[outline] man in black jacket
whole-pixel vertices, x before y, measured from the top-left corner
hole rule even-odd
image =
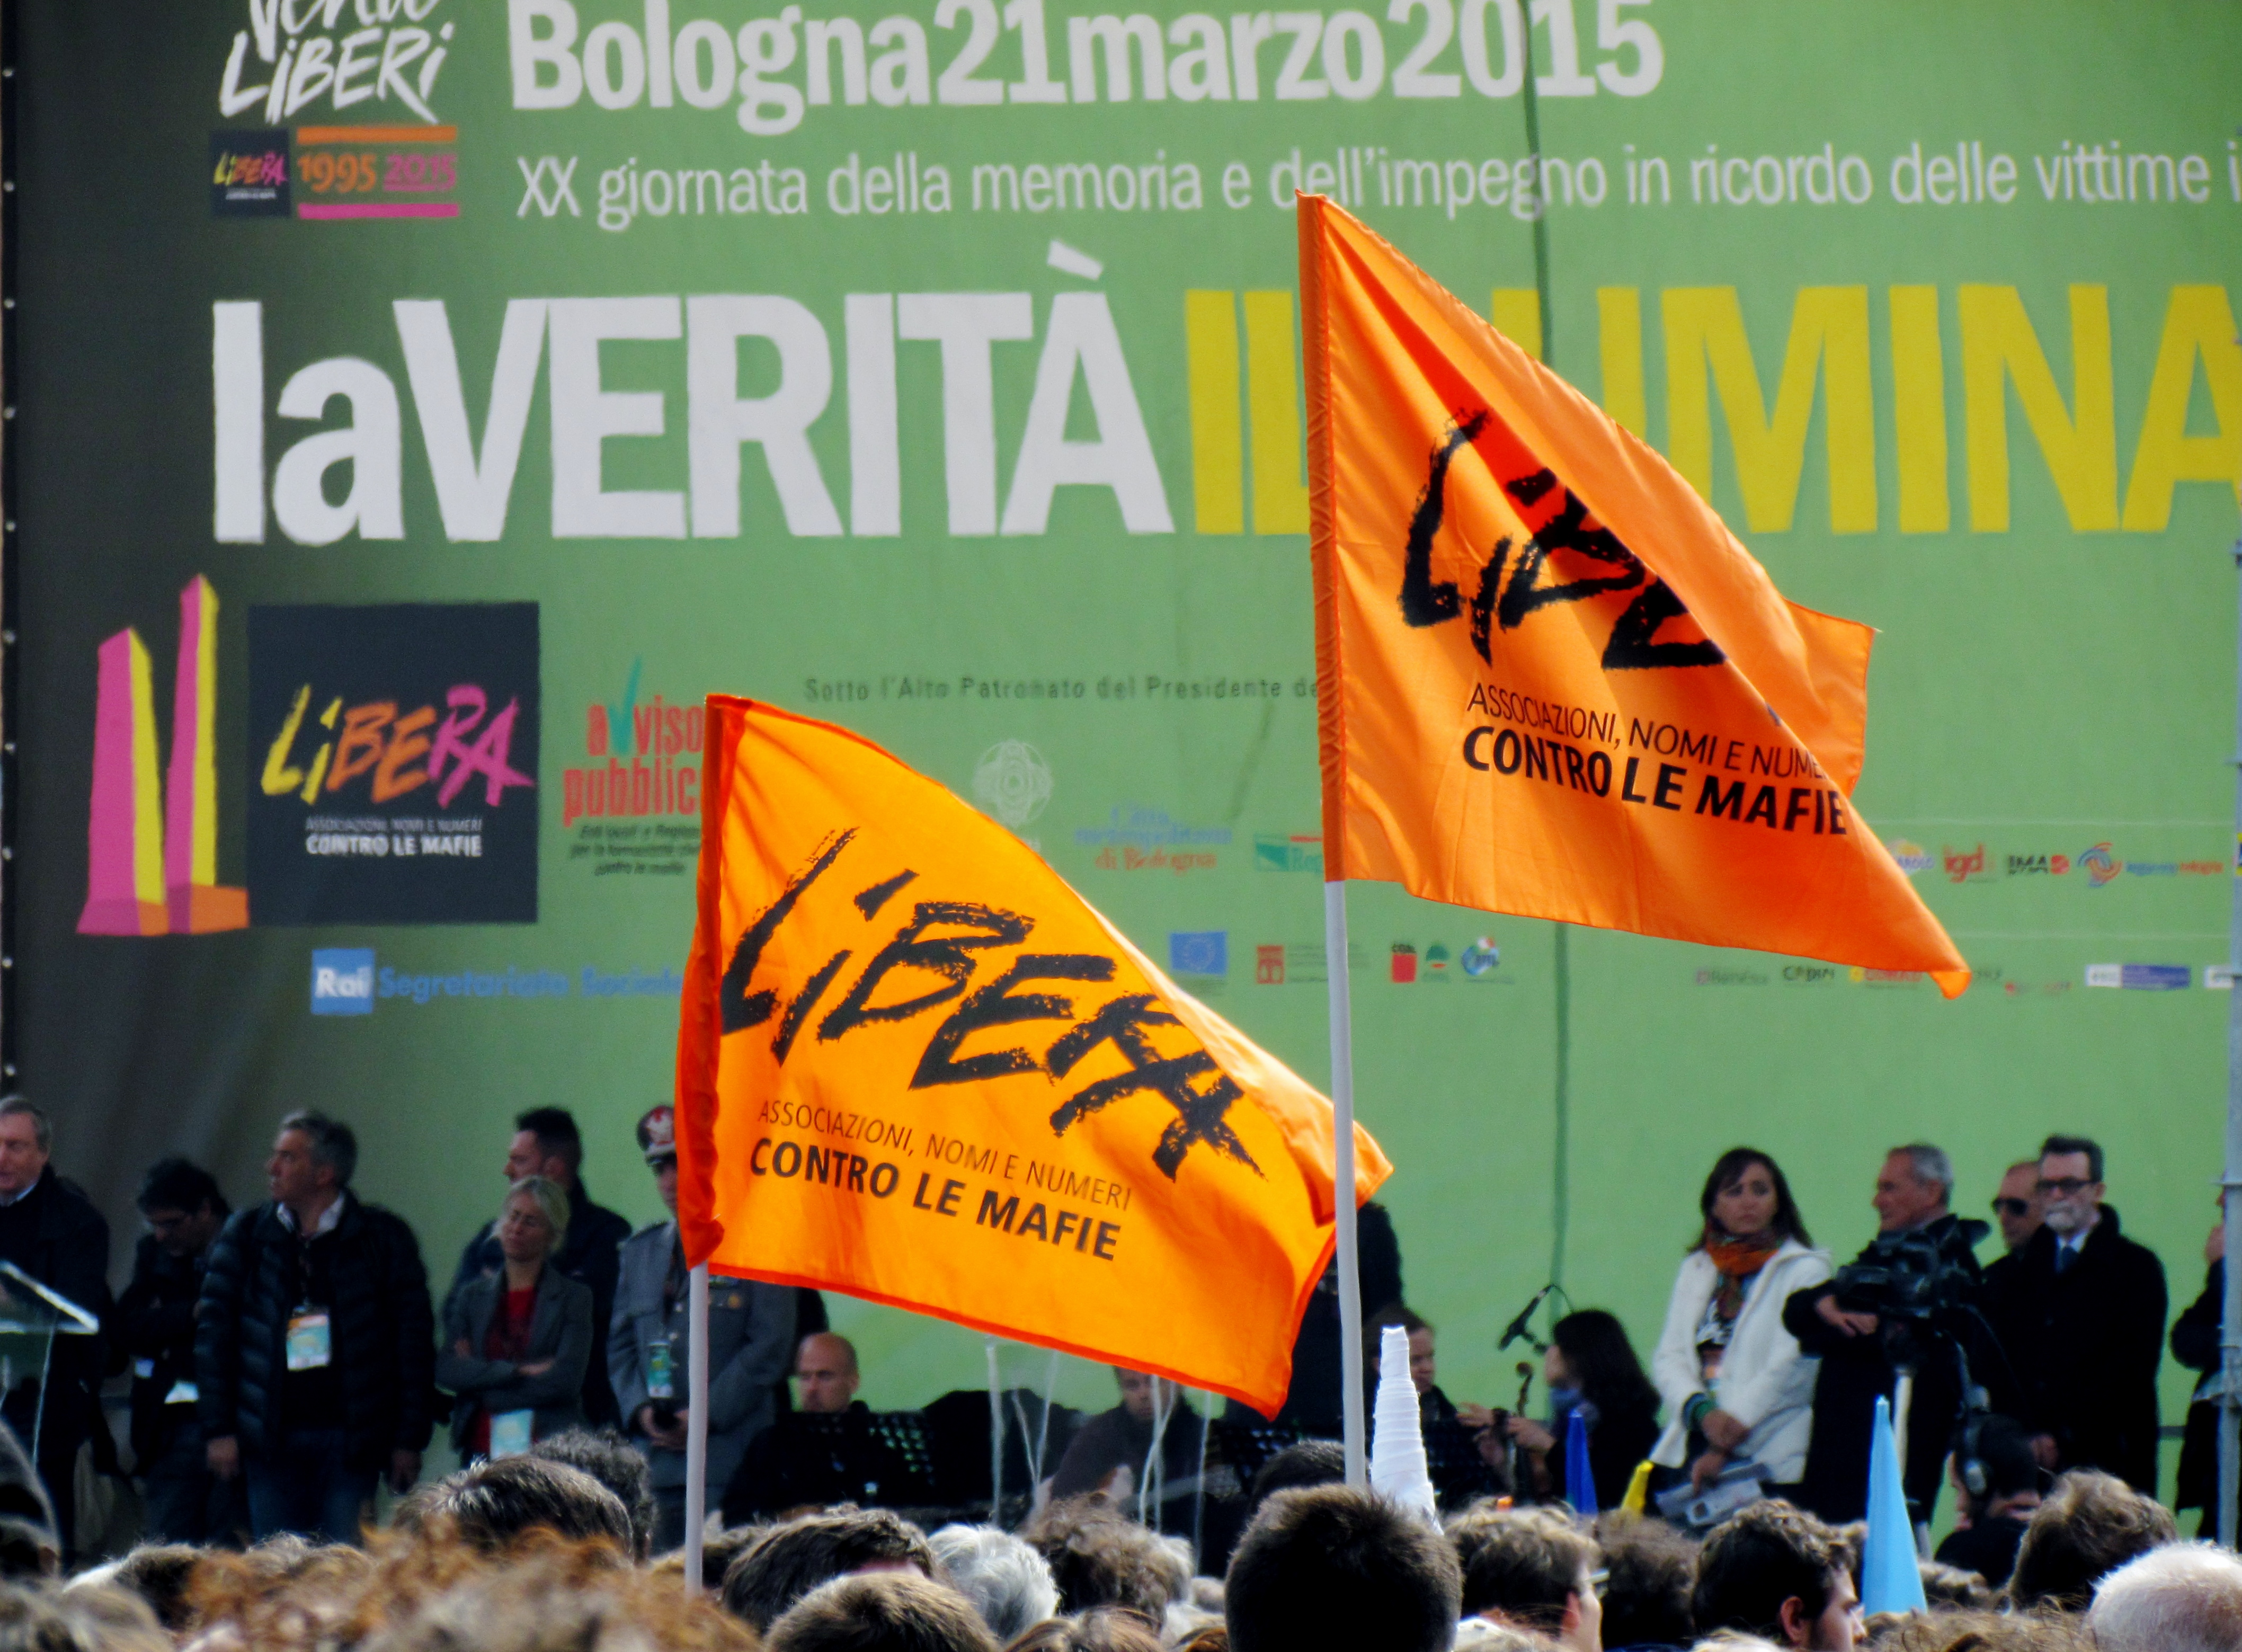
[[[305,1111],[283,1119],[267,1168],[272,1200],[231,1217],[213,1248],[198,1308],[198,1408],[211,1470],[222,1478],[245,1475],[252,1533],[260,1539],[283,1529],[344,1543],[356,1541],[381,1475],[399,1493],[414,1482],[430,1433],[434,1326],[425,1271],[413,1232],[393,1213],[361,1203],[346,1190],[357,1158],[353,1132],[322,1114]]]
[[[632,1236],[627,1219],[591,1201],[581,1182],[582,1145],[577,1125],[567,1109],[546,1105],[519,1114],[502,1172],[509,1185],[528,1176],[540,1176],[565,1189],[571,1206],[563,1249],[547,1263],[562,1275],[587,1286],[594,1294],[594,1327],[602,1339],[607,1333],[617,1286],[620,1246]],[[493,1219],[468,1241],[446,1299],[446,1306],[473,1279],[499,1273],[505,1264]],[[618,1424],[619,1416],[605,1360],[595,1358],[587,1364],[581,1400],[587,1424],[594,1428]]]
[[[109,1226],[82,1190],[51,1169],[52,1131],[47,1115],[18,1095],[0,1099],[0,1258],[104,1321],[112,1304],[107,1280],[110,1240]],[[66,1561],[74,1555],[73,1476],[80,1447],[94,1436],[100,1422],[97,1393],[104,1359],[100,1338],[70,1334],[54,1338],[43,1401],[39,1378],[28,1376],[6,1394],[0,1413],[24,1442],[37,1440],[37,1467],[52,1501]]]
[[[2204,1248],[2207,1271],[2203,1293],[2174,1320],[2170,1334],[2170,1348],[2178,1364],[2204,1374],[2193,1391],[2187,1414],[2172,1504],[2176,1513],[2193,1508],[2202,1510],[2198,1535],[2214,1535],[2217,1528],[2218,1429],[2223,1380],[2222,1322],[2225,1305],[2224,1220],[2212,1226]]]
[[[211,1173],[181,1158],[166,1158],[148,1170],[136,1201],[150,1231],[138,1241],[132,1279],[119,1300],[113,1324],[117,1340],[131,1363],[131,1434],[136,1471],[143,1479],[148,1538],[152,1541],[201,1543],[225,1536],[247,1523],[238,1479],[221,1481],[211,1472],[196,1412],[195,1311],[210,1251],[230,1211]]]
[[[1967,1357],[1971,1380],[1990,1389],[1996,1410],[2007,1412],[2010,1392],[2006,1367],[1974,1312],[1983,1284],[1972,1248],[1990,1230],[1986,1223],[1955,1218],[1948,1209],[1954,1179],[1949,1156],[1934,1145],[1912,1144],[1891,1150],[1880,1170],[1872,1201],[1879,1219],[1879,1233],[1851,1266],[1896,1273],[1907,1280],[1948,1279],[1945,1306],[1926,1318],[1871,1312],[1845,1282],[1849,1268],[1826,1284],[1795,1293],[1785,1301],[1782,1321],[1806,1354],[1821,1358],[1814,1395],[1812,1431],[1797,1502],[1834,1526],[1862,1519],[1867,1506],[1869,1460],[1876,1400],[1893,1395],[1903,1367],[1916,1370],[1903,1480],[1913,1520],[1930,1518],[1963,1397],[1957,1353]]]
[[[2041,1232],[1987,1272],[1987,1313],[2016,1370],[2023,1396],[2018,1418],[2036,1431],[2042,1460],[2051,1469],[2098,1468],[2118,1476],[2149,1496],[2156,1493],[2159,1424],[2157,1374],[2162,1354],[2167,1305],[2165,1270],[2153,1252],[2122,1236],[2117,1211],[2102,1204],[2104,1156],[2098,1145],[2084,1137],[2051,1136],[2043,1146],[2039,1185],[2046,1210]]]

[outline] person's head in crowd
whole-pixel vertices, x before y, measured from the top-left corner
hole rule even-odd
[[[1460,1622],[1453,1652],[1558,1652],[1558,1643],[1547,1636],[1507,1622],[1501,1622],[1482,1615],[1467,1615]]]
[[[2035,1614],[2002,1614],[1990,1611],[1934,1609],[1922,1614],[1878,1615],[1878,1631],[1872,1643],[1876,1652],[2098,1652],[2091,1638],[2070,1618]]]
[[[1171,1652],[1230,1652],[1230,1637],[1227,1623],[1218,1620],[1208,1622],[1173,1640]]]
[[[2031,1517],[2021,1542],[2009,1587],[2010,1602],[2020,1609],[2043,1606],[2070,1612],[2084,1611],[2098,1581],[2134,1557],[2178,1540],[2177,1526],[2170,1511],[2111,1475],[2091,1470],[2075,1470],[2062,1475]]]
[[[1343,1482],[1345,1479],[1344,1447],[1337,1440],[1306,1440],[1286,1446],[1270,1457],[1254,1474],[1249,1492],[1254,1510],[1277,1492]]]
[[[677,1158],[675,1144],[674,1108],[665,1103],[649,1109],[638,1121],[635,1131],[637,1143],[643,1158],[654,1176],[658,1195],[674,1218],[677,1206]]]
[[[59,1543],[55,1540],[56,1518],[51,1501],[28,1452],[12,1427],[0,1424],[0,1518],[30,1528],[43,1544],[59,1552]]]
[[[1334,1486],[1279,1492],[1265,1503],[1241,1539],[1228,1567],[1225,1608],[1234,1652],[1353,1652],[1373,1647],[1383,1652],[1445,1652],[1453,1637],[1460,1609],[1461,1577],[1454,1549],[1440,1534],[1383,1498],[1350,1487]]]
[[[836,1579],[869,1573],[915,1572],[923,1579],[933,1576],[938,1564],[923,1533],[899,1515],[886,1510],[843,1508],[796,1519],[761,1531],[733,1560],[722,1579],[722,1604],[762,1634],[809,1593]]]
[[[540,1106],[518,1114],[514,1119],[515,1133],[510,1142],[504,1165],[504,1177],[511,1185],[530,1177],[540,1177],[558,1185],[565,1192],[574,1189],[581,1170],[582,1149],[580,1130],[568,1110],[557,1106]]]
[[[836,1578],[809,1593],[776,1621],[764,1638],[765,1652],[997,1652],[997,1644],[970,1602],[954,1590],[916,1574],[904,1572]]]
[[[61,1544],[52,1525],[15,1515],[0,1515],[0,1580],[23,1581],[55,1576],[60,1571]]]
[[[632,1534],[631,1554],[642,1562],[649,1555],[657,1511],[648,1460],[612,1427],[597,1430],[573,1428],[536,1442],[529,1449],[530,1457],[566,1466],[589,1475],[614,1494],[625,1509]]]
[[[1971,1524],[2006,1517],[2024,1518],[2041,1503],[2043,1472],[2032,1448],[2030,1431],[2011,1418],[1990,1414],[1977,1425],[1974,1440],[1966,1432],[1957,1438],[1955,1453],[1948,1460],[1949,1476],[1960,1516]],[[1974,1444],[1974,1455],[1964,1454]]]
[[[557,1183],[534,1174],[512,1184],[496,1222],[496,1238],[508,1266],[509,1279],[517,1270],[530,1278],[540,1272],[545,1262],[564,1246],[571,1208],[566,1191]]]
[[[1149,1424],[1156,1421],[1161,1414],[1172,1414],[1179,1396],[1176,1385],[1153,1375],[1118,1366],[1111,1367],[1117,1382],[1122,1407],[1134,1421]]]
[[[420,1546],[420,1552],[402,1554],[372,1579],[340,1634],[329,1640],[261,1638],[234,1642],[246,1652],[266,1652],[267,1647],[352,1646],[359,1652],[757,1652],[756,1636],[707,1599],[688,1597],[673,1577],[622,1564],[607,1545],[572,1545],[540,1534],[500,1557]]]
[[[1366,1327],[1366,1367],[1375,1379],[1382,1379],[1383,1331],[1390,1326],[1404,1329],[1409,1352],[1409,1376],[1415,1390],[1421,1397],[1436,1384],[1436,1328],[1401,1302],[1394,1302],[1373,1313]]]
[[[183,1158],[173,1156],[158,1160],[144,1175],[135,1203],[157,1245],[173,1258],[200,1256],[217,1235],[231,1210],[215,1179],[207,1171]]]
[[[2097,1586],[2084,1622],[2102,1652],[2242,1652],[2242,1559],[2208,1541],[2169,1544],[2138,1556],[2103,1578]]]
[[[176,1635],[185,1631],[192,1620],[187,1587],[205,1552],[198,1546],[179,1543],[140,1545],[101,1571],[105,1575],[101,1581],[140,1598],[164,1629]],[[73,1588],[87,1581],[88,1575],[73,1581]]]
[[[500,1550],[524,1533],[542,1528],[574,1540],[610,1540],[624,1555],[635,1555],[635,1537],[628,1511],[617,1495],[586,1472],[539,1457],[525,1455],[480,1461],[415,1492],[399,1509],[398,1521],[408,1529],[425,1531],[448,1521],[463,1541],[487,1551]]]
[[[1602,1642],[1608,1649],[1687,1644],[1694,1631],[1690,1602],[1698,1545],[1661,1521],[1608,1514],[1597,1521],[1596,1536],[1606,1580],[1601,1592]]]
[[[346,1189],[355,1169],[358,1148],[353,1131],[319,1111],[307,1110],[291,1113],[282,1119],[266,1166],[269,1194],[274,1202],[288,1208],[301,1224],[315,1219]]]
[[[1020,1537],[990,1525],[945,1525],[929,1534],[928,1541],[949,1582],[972,1602],[989,1628],[998,1640],[1007,1643],[1058,1612],[1058,1593],[1044,1558]]]
[[[2048,1137],[2043,1145],[2037,1186],[2043,1202],[2043,1221],[2062,1240],[2074,1239],[2088,1232],[2097,1223],[2104,1191],[2103,1148],[2085,1137],[2057,1134]]]
[[[1878,1215],[1880,1233],[1890,1235],[1918,1229],[1948,1214],[1955,1177],[1950,1158],[1941,1148],[1916,1142],[1893,1148],[1888,1153],[1877,1175],[1872,1203]]]
[[[1998,1594],[1979,1573],[1930,1560],[1918,1561],[1919,1576],[1930,1609],[1953,1609],[1990,1610],[1997,1604]]]
[[[0,1098],[0,1199],[12,1199],[30,1190],[48,1166],[52,1149],[52,1127],[46,1113],[18,1094]]]
[[[831,1332],[819,1332],[802,1338],[797,1350],[794,1372],[798,1410],[811,1414],[837,1414],[848,1411],[862,1383],[856,1349],[848,1339]]]
[[[230,1649],[312,1648],[324,1638],[335,1639],[365,1602],[379,1564],[369,1549],[339,1544],[312,1545],[292,1534],[285,1534],[261,1541],[240,1554],[209,1549],[188,1581],[190,1611],[206,1635],[220,1630],[216,1647]],[[376,1534],[373,1542],[389,1544],[416,1560],[463,1570],[473,1563],[474,1550],[446,1535],[446,1541],[425,1543]],[[397,1593],[393,1576],[387,1595]]]
[[[1544,1358],[1544,1377],[1553,1391],[1567,1391],[1593,1402],[1605,1416],[1638,1412],[1655,1413],[1660,1402],[1656,1389],[1645,1373],[1619,1319],[1603,1309],[1584,1309],[1567,1314],[1552,1326],[1552,1346]]]
[[[1601,1605],[1593,1576],[1599,1561],[1594,1540],[1560,1513],[1547,1508],[1504,1508],[1482,1504],[1451,1521],[1447,1531],[1461,1569],[1461,1611],[1473,1615],[1490,1615],[1546,1635],[1574,1652],[1598,1652],[1602,1646]]]
[[[1749,1146],[1738,1146],[1722,1154],[1710,1169],[1700,1193],[1701,1225],[1696,1248],[1736,1241],[1773,1248],[1786,1240],[1812,1244],[1783,1172],[1771,1156]]]
[[[1691,1613],[1700,1632],[1729,1629],[1762,1636],[1777,1645],[1820,1652],[1845,1652],[1860,1642],[1863,1628],[1848,1548],[1838,1533],[1788,1502],[1769,1500],[1748,1506],[1710,1532],[1699,1553]]]
[[[1071,1617],[1049,1619],[1034,1625],[1006,1644],[1006,1652],[1165,1652],[1162,1637],[1144,1617],[1125,1608],[1107,1607],[1093,1608]]]
[[[2042,1225],[2044,1207],[2038,1190],[2040,1162],[2036,1158],[2010,1165],[2005,1171],[1991,1205],[2005,1250],[2013,1252],[2027,1243]]]
[[[125,1591],[103,1585],[72,1589],[18,1581],[0,1588],[0,1652],[169,1652],[174,1643],[143,1601]]]
[[[1171,1602],[1188,1597],[1192,1570],[1187,1555],[1145,1527],[1124,1516],[1101,1495],[1095,1493],[1052,1502],[1021,1534],[1044,1558],[1059,1594],[1061,1612],[1072,1613],[1106,1604],[1130,1608],[1155,1623],[1162,1621]]]

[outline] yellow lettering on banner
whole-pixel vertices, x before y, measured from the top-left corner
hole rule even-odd
[[[1944,533],[1950,528],[1949,463],[1943,359],[1936,286],[1901,285],[1889,289],[1899,524],[1902,533]]]
[[[2016,287],[1965,285],[1958,290],[1958,306],[1963,365],[1970,526],[1975,532],[2006,532],[2010,525],[2010,471],[2005,385],[2011,382],[2075,532],[2111,530],[2118,527],[2111,341],[2106,286],[2073,284],[2070,292],[2073,396],[2069,412]]]
[[[1644,389],[1640,294],[1635,287],[1602,287],[1597,292],[1603,408],[1621,427],[1647,440],[1647,401]]]
[[[1246,341],[1246,366],[1253,491],[1253,525],[1256,534],[1306,533],[1309,522],[1292,293],[1288,291],[1248,291],[1243,295]]]
[[[1185,292],[1188,396],[1191,427],[1196,530],[1201,534],[1235,534],[1244,533],[1243,457],[1239,413],[1239,362],[1234,296],[1230,291],[1193,290]]]
[[[1496,288],[1492,290],[1490,316],[1494,326],[1537,361],[1543,359],[1542,319],[1539,292],[1534,288]]]
[[[1711,496],[1712,440],[1707,365],[1725,416],[1748,527],[1754,531],[1784,532],[1792,526],[1817,374],[1825,381],[1825,423],[1832,532],[1871,533],[1877,524],[1866,286],[1802,288],[1797,293],[1773,419],[1769,420],[1734,286],[1669,289],[1663,293],[1670,461],[1708,501]]]
[[[2237,346],[2235,322],[2225,291],[2219,285],[2197,285],[2172,287],[2125,500],[2123,527],[2132,532],[2163,532],[2169,526],[2173,487],[2180,481],[2242,483],[2242,346]],[[2201,359],[2216,426],[2213,433],[2192,437],[2186,433],[2197,358]]]

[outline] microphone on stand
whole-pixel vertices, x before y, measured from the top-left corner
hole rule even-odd
[[[1538,1351],[1546,1351],[1545,1345],[1533,1336],[1530,1328],[1531,1317],[1556,1287],[1554,1283],[1542,1286],[1506,1328],[1498,1345],[1498,1353],[1522,1339],[1527,1340]]]

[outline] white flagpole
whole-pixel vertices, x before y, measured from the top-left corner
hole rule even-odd
[[[688,1293],[688,1422],[685,1501],[684,1580],[688,1596],[701,1592],[707,1497],[709,1274],[706,1262],[690,1270]]]
[[[1364,1404],[1364,1354],[1357,1241],[1356,1172],[1346,883],[1340,879],[1325,883],[1325,923],[1335,1151],[1335,1232],[1340,1319],[1343,1444],[1346,1485],[1360,1488],[1367,1486]]]

